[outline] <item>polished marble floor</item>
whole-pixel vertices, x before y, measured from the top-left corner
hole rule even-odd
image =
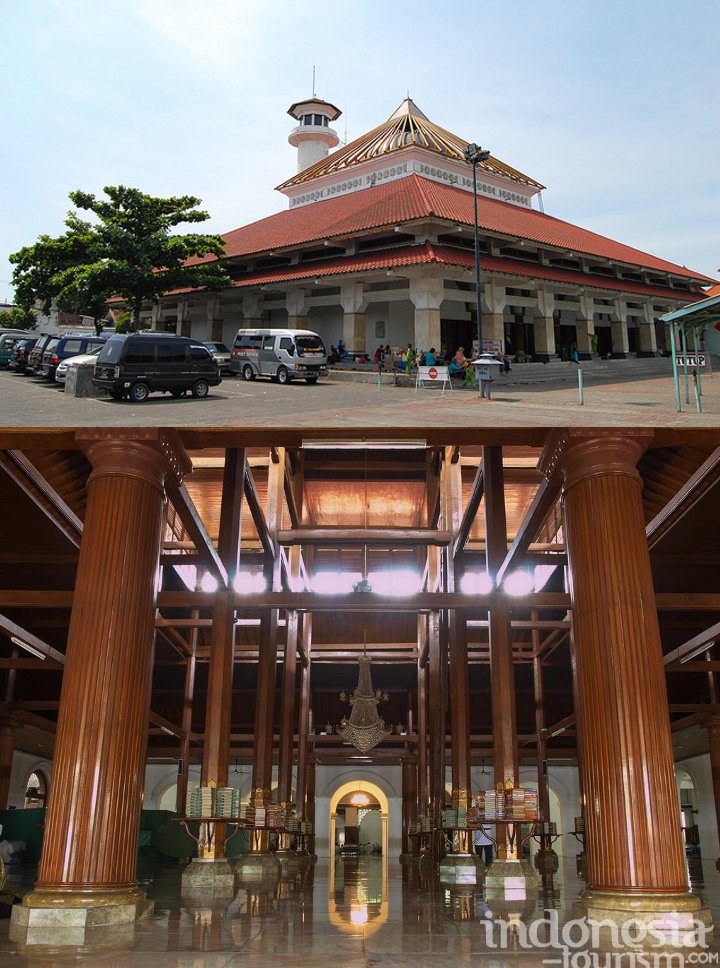
[[[368,856],[320,862],[303,875],[281,883],[272,891],[240,889],[232,901],[205,907],[185,904],[180,891],[180,866],[157,871],[146,887],[155,904],[154,915],[136,926],[132,948],[126,951],[62,956],[45,951],[20,954],[8,939],[8,920],[0,921],[0,968],[71,963],[112,968],[222,968],[246,963],[254,968],[373,968],[386,965],[395,968],[455,968],[480,965],[498,968],[521,965],[529,968],[554,963],[566,968],[619,968],[618,963],[565,960],[538,946],[525,947],[519,930],[498,934],[496,921],[546,919],[541,940],[547,937],[552,912],[556,911],[560,926],[577,915],[576,898],[584,885],[576,877],[574,857],[563,860],[551,893],[540,891],[535,899],[500,902],[485,898],[481,888],[444,886],[433,876],[391,860]],[[705,879],[695,870],[694,887],[720,923],[720,878],[712,862],[705,864]],[[700,964],[717,964],[715,941]],[[27,884],[32,877],[32,871],[19,872]],[[683,968],[679,962],[665,968]]]

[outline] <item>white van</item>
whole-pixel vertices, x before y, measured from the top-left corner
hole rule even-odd
[[[236,336],[230,363],[232,371],[249,381],[259,375],[268,376],[274,381],[284,384],[301,377],[309,384],[315,384],[319,377],[327,374],[327,353],[321,338],[314,331],[268,328],[264,329],[239,329]]]

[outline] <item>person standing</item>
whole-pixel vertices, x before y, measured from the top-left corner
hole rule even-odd
[[[475,854],[479,856],[483,856],[484,863],[489,866],[493,859],[493,843],[487,835],[482,827],[477,827],[473,833],[473,842]]]
[[[405,357],[405,371],[407,376],[410,376],[411,371],[414,360],[415,354],[412,347],[412,343],[408,343],[406,352]]]

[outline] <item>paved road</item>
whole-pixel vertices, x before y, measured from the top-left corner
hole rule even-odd
[[[720,428],[720,374],[704,380],[703,413],[698,415],[693,401],[676,414],[672,378],[664,377],[627,382],[594,383],[586,387],[584,407],[579,405],[577,387],[563,383],[498,387],[491,402],[480,399],[474,390],[441,393],[436,389],[419,391],[388,385],[378,390],[376,383],[351,382],[336,374],[312,387],[300,382],[285,386],[259,380],[251,383],[228,378],[204,400],[155,395],[142,404],[101,399],[82,399],[66,396],[59,386],[0,370],[0,426],[17,427],[131,426],[364,427],[562,426],[569,425],[615,426],[675,426]]]

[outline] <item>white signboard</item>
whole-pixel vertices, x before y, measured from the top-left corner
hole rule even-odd
[[[676,355],[677,365],[683,367],[687,364],[688,367],[699,368],[705,368],[707,365],[707,357],[705,353],[697,354],[684,354],[680,353]]]
[[[430,365],[432,366],[419,366],[417,371],[416,386],[416,392],[419,387],[440,387],[443,394],[446,386],[452,388],[448,366]]]

